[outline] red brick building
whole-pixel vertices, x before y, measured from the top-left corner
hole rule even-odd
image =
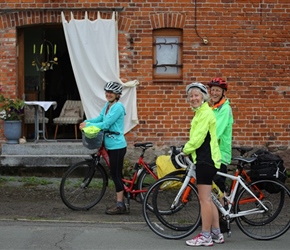
[[[102,17],[110,16],[110,10],[118,10],[119,47],[121,78],[125,80],[138,80],[140,84],[137,88],[139,125],[126,135],[130,146],[135,141],[151,141],[160,146],[183,143],[187,137],[191,119],[193,115],[185,99],[185,86],[191,82],[198,81],[206,83],[213,77],[222,77],[229,82],[229,90],[227,94],[231,101],[235,120],[233,138],[233,145],[245,145],[279,147],[288,147],[290,139],[290,117],[289,113],[290,99],[290,32],[290,2],[286,0],[217,0],[189,1],[149,0],[145,1],[133,0],[108,1],[80,0],[5,0],[0,3],[0,84],[6,87],[5,94],[11,97],[22,97],[25,91],[25,61],[24,52],[26,51],[24,33],[27,28],[51,26],[61,28],[61,10],[69,20],[71,11],[76,19],[82,19],[86,10],[91,20],[97,19],[97,11],[101,9]],[[160,30],[168,33],[178,31],[177,36],[181,38],[178,48],[180,52],[176,68],[179,74],[163,76],[155,74],[156,67],[155,52],[156,46],[155,36]],[[0,138],[4,141],[2,120],[0,126]]]

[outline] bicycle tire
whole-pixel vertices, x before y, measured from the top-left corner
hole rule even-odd
[[[60,186],[60,195],[63,202],[67,207],[73,210],[88,210],[93,207],[101,200],[105,193],[108,182],[108,178],[106,173],[103,167],[99,164],[95,165],[93,160],[89,161],[84,161],[77,163],[71,167],[67,170],[62,178]]]
[[[254,185],[265,187],[265,185],[270,184],[280,189],[279,193],[274,193],[268,192],[265,188],[263,191],[264,198],[260,200],[263,202],[263,203],[269,210],[266,212],[258,214],[245,215],[240,217],[236,217],[236,223],[243,233],[252,238],[258,240],[271,240],[279,237],[285,233],[290,227],[290,215],[289,211],[290,203],[290,190],[281,182],[277,180],[258,180],[260,181],[255,181],[249,184],[249,188],[252,189]],[[234,208],[235,213],[246,211],[246,210],[259,208],[262,210],[264,209],[256,202],[249,202],[245,203],[239,202],[249,196],[248,192],[244,188],[239,192]]]
[[[138,190],[148,190],[149,187],[156,182],[157,178],[156,180],[145,168],[143,168],[138,178],[137,185]],[[165,175],[167,176],[172,176],[170,175],[179,176],[185,175],[185,170],[178,170]],[[150,170],[157,176],[158,179],[157,170],[157,166],[155,162],[154,163],[150,163],[149,166]],[[146,192],[141,192],[140,195],[141,201],[143,201],[145,196]]]
[[[241,217],[241,219],[248,223],[252,225],[257,226],[269,223],[270,221],[275,219],[277,215],[279,215],[280,212],[283,206],[285,198],[285,194],[284,189],[281,189],[277,194],[276,200],[275,205],[276,203],[275,209],[272,205],[270,201],[266,201],[265,204],[268,208],[270,210],[263,214],[258,222],[255,217],[255,220],[251,220],[251,218],[245,217]],[[251,185],[252,192],[256,194],[258,198],[259,196],[261,200],[263,200],[264,194],[264,188],[261,188],[261,182],[258,186],[256,185]],[[258,206],[258,202],[256,202],[257,207]]]
[[[179,190],[184,180],[185,179],[177,176],[167,176],[160,179],[148,189],[143,202],[142,211],[145,220],[150,229],[156,234],[167,239],[181,239],[193,233],[199,225],[200,221],[200,206],[196,187],[192,183],[187,184],[190,189],[190,198],[188,202],[184,203],[180,200],[175,208],[171,209],[171,205]],[[151,210],[153,206],[154,211]]]
[[[137,188],[139,190],[148,190],[148,189],[152,184],[156,182],[157,179],[152,176],[147,170],[148,169],[143,168],[139,176],[138,175]],[[155,162],[154,163],[150,163],[148,166],[151,171],[157,176],[157,166]],[[144,200],[145,194],[147,192],[140,192],[140,197],[142,202]]]

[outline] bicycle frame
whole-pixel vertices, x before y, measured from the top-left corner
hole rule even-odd
[[[138,161],[139,162],[135,164],[135,170],[133,176],[130,180],[128,179],[123,178],[124,186],[124,190],[134,196],[138,195],[138,194],[147,192],[148,191],[144,189],[138,190],[139,189],[134,189],[134,185],[136,182],[138,178],[138,172],[140,164],[144,169],[145,169],[157,180],[158,178],[156,174],[152,172],[147,163],[145,163],[143,159],[140,157]]]
[[[248,188],[243,179],[240,175],[236,176],[231,175],[223,173],[218,171],[217,174],[230,179],[234,182],[230,195],[225,197],[228,203],[227,211],[212,192],[213,201],[216,206],[221,213],[226,217],[230,218],[230,219],[243,216],[252,214],[263,213],[269,210],[258,197]],[[187,168],[187,174],[184,181],[182,185],[171,206],[171,209],[174,209],[178,203],[179,199],[183,196],[183,199],[188,196],[187,184],[192,180],[192,178],[196,179],[196,173],[195,171],[196,167],[192,161],[188,157],[184,157],[185,161],[186,161],[187,165],[180,162],[178,157],[185,155],[182,153],[175,156],[176,162],[183,168]],[[238,190],[239,184],[251,195],[250,199],[247,199],[247,202],[251,202],[254,201],[259,203],[264,210],[258,208],[252,209],[246,211],[235,213],[237,214],[231,212],[235,199]]]
[[[136,182],[138,178],[138,170],[140,169],[139,166],[141,166],[157,180],[158,178],[158,176],[153,172],[151,170],[149,166],[144,160],[144,151],[140,156],[137,163],[135,165],[134,169],[134,173],[131,179],[128,179],[122,178],[122,180],[124,184],[124,191],[134,196],[138,195],[140,193],[144,193],[148,190],[142,190],[134,189],[134,185]],[[97,154],[97,158],[99,161],[100,157],[102,157],[109,168],[110,168],[109,156],[107,151],[103,145],[102,145]]]
[[[226,201],[227,199],[228,205],[228,209],[226,210],[219,201],[220,200],[216,199],[213,200],[215,204],[218,208],[221,213],[225,216],[229,216],[230,219],[238,217],[252,214],[263,213],[268,210],[268,209],[260,199],[253,193],[251,189],[249,189],[242,177],[240,175],[236,176],[231,175],[223,173],[218,171],[217,174],[221,176],[223,176],[232,180],[236,182],[235,183],[232,191],[229,196],[225,196]],[[240,185],[251,195],[250,198],[245,201],[246,202],[252,202],[254,201],[259,203],[264,210],[262,210],[258,208],[252,209],[245,211],[236,213],[236,214],[231,212],[238,189],[239,185]]]

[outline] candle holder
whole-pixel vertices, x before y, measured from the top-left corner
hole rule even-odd
[[[33,44],[33,51],[34,59],[32,62],[32,66],[35,66],[37,71],[42,71],[53,70],[53,66],[58,64],[58,59],[56,55],[57,48],[57,44],[53,44],[49,41],[45,39],[44,38],[43,43],[40,44],[39,49],[39,54],[36,44]]]

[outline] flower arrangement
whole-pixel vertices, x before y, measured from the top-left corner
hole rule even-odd
[[[15,99],[6,98],[1,92],[2,92],[2,86],[0,86],[0,119],[8,121],[17,120],[21,120],[21,116],[23,115],[23,108],[25,104],[23,100],[17,98]]]

